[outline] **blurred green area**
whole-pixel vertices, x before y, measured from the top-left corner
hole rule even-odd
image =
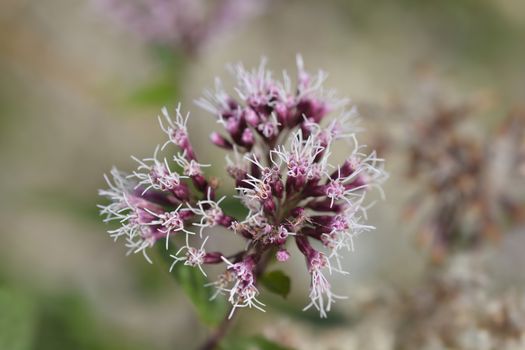
[[[152,55],[160,64],[158,75],[152,82],[133,91],[129,97],[129,102],[135,106],[152,106],[154,107],[171,105],[181,94],[181,86],[185,77],[185,73],[186,58],[183,53],[177,52],[164,47],[153,46],[152,51]]]
[[[82,298],[78,292],[72,291],[68,293],[65,289],[60,295],[39,295],[17,288],[2,286],[0,290],[0,308],[2,312],[0,316],[0,348],[14,350],[42,350],[65,349],[92,350],[129,349],[151,349],[151,346],[139,345],[137,341],[117,332],[108,325],[103,325],[92,312],[91,308],[88,302]]]

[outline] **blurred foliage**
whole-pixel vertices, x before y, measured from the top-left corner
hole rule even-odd
[[[155,107],[162,106],[171,106],[178,100],[181,92],[180,85],[185,76],[186,60],[185,56],[180,53],[165,47],[155,46],[152,51],[155,57],[160,64],[160,75],[152,79],[152,82],[135,90],[130,97],[130,102],[137,105],[151,106]]]
[[[86,350],[139,349],[135,342],[127,338],[115,336],[114,330],[110,330],[103,326],[95,319],[89,306],[78,296],[74,294],[65,294],[43,297],[39,301],[38,324],[36,333],[34,350],[48,350],[65,349]]]
[[[171,289],[166,287],[171,284],[171,278],[166,273],[166,269],[160,267],[154,264],[148,264],[140,254],[139,256],[135,256],[139,259],[129,259],[133,265],[134,289],[143,296],[152,297],[158,297],[170,293]]]
[[[173,266],[170,274],[175,280],[191,301],[194,306],[199,319],[206,324],[210,326],[216,326],[223,320],[227,312],[228,308],[226,301],[222,296],[212,299],[215,289],[207,285],[209,281],[198,268],[187,266],[181,261]],[[164,244],[156,245],[159,254],[169,267],[173,262],[173,258],[170,257],[169,252],[165,250]],[[177,251],[177,248],[172,246],[172,251]]]
[[[259,280],[262,285],[268,290],[285,298],[287,297],[290,291],[291,286],[291,282],[290,277],[286,275],[283,271],[279,270],[273,270],[275,271],[268,272],[262,275]]]
[[[113,350],[117,349],[126,350],[151,349],[151,347],[139,346],[133,340],[118,336],[119,332],[102,326],[101,322],[94,317],[93,309],[79,296],[73,293],[66,293],[51,296],[29,294],[17,288],[1,287],[0,292],[0,349],[13,350],[51,350],[64,349],[87,350]]]
[[[20,291],[4,287],[0,289],[0,349],[19,350],[27,350],[32,348],[35,329],[35,306],[32,299]]]

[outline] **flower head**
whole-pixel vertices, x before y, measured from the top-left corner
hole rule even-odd
[[[205,274],[204,265],[225,263],[225,270],[211,286],[217,288],[216,296],[224,294],[233,306],[230,317],[237,308],[262,308],[257,283],[273,256],[280,263],[286,263],[292,256],[287,246],[294,241],[305,260],[307,272],[311,278],[308,307],[315,307],[324,318],[336,299],[343,298],[332,291],[327,274],[343,273],[341,249],[353,250],[355,236],[374,228],[365,224],[366,212],[365,199],[372,188],[379,188],[386,177],[381,160],[373,151],[368,153],[357,143],[356,112],[353,107],[346,113],[347,99],[336,99],[334,92],[324,93],[325,73],[313,75],[306,72],[302,59],[297,57],[298,75],[295,87],[286,72],[279,81],[266,67],[266,60],[255,70],[247,70],[241,65],[232,66],[230,70],[236,79],[235,95],[228,94],[218,79],[213,92],[209,91],[196,103],[216,117],[225,132],[211,134],[212,144],[233,153],[227,157],[227,174],[234,178],[236,197],[249,213],[244,217],[232,217],[224,211],[225,196],[217,198],[218,183],[203,172],[187,132],[186,124],[188,113],[184,118],[179,105],[173,120],[164,108],[161,126],[169,139],[162,147],[157,149],[153,158],[139,161],[139,167],[132,176],[125,176],[114,170],[115,179],[108,190],[100,192],[112,202],[100,211],[110,220],[118,220],[121,225],[112,235],[117,238],[123,234],[132,240],[133,251],[145,251],[161,238],[166,239],[166,247],[179,236],[185,236],[184,244],[173,256],[174,262],[198,268]],[[206,251],[205,242],[220,239],[221,232],[211,232],[214,227],[222,227],[246,242],[245,249],[228,254]],[[340,139],[354,147],[342,164],[332,165],[331,150]],[[180,152],[172,158],[159,158],[158,153],[169,144],[179,147]],[[175,172],[171,160],[182,170],[182,174]],[[336,119],[324,122],[333,111]],[[315,240],[319,249],[313,249]]]

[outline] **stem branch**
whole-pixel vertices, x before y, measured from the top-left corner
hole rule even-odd
[[[220,324],[208,338],[204,344],[198,349],[203,350],[212,350],[216,348],[219,343],[224,337],[228,331],[232,323],[232,319],[234,315],[232,315],[232,318],[228,318],[231,311],[231,307],[230,309]]]

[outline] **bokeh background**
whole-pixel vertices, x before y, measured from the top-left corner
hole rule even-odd
[[[192,306],[161,266],[148,264],[141,256],[125,256],[125,248],[108,237],[97,213],[97,190],[105,186],[102,175],[114,165],[129,171],[134,165],[129,156],[145,157],[164,138],[155,118],[163,104],[173,108],[179,100],[191,111],[190,130],[204,163],[224,157],[205,141],[215,125],[212,117],[192,104],[205,88],[211,87],[215,76],[227,77],[224,65],[241,61],[247,66],[257,65],[262,56],[269,57],[269,66],[278,72],[284,69],[295,72],[295,54],[302,53],[308,69],[329,71],[327,84],[360,106],[366,131],[360,138],[373,144],[381,134],[396,143],[412,138],[410,117],[389,112],[391,104],[415,98],[423,80],[431,76],[451,99],[459,100],[481,95],[488,106],[471,122],[481,136],[504,118],[508,110],[525,100],[525,3],[520,0],[392,0],[269,1],[259,15],[214,39],[193,56],[154,45],[121,25],[95,1],[43,0],[3,0],[0,7],[0,350],[43,349],[191,349],[208,334],[195,317]],[[373,208],[370,219],[378,229],[358,239],[356,252],[348,255],[345,265],[351,277],[335,281],[334,288],[352,297],[339,303],[328,321],[294,312],[306,304],[308,283],[300,260],[286,267],[295,276],[286,308],[277,297],[266,314],[250,310],[243,313],[234,332],[274,335],[285,329],[291,343],[302,349],[395,349],[395,328],[387,307],[378,306],[364,315],[356,306],[376,293],[411,288],[420,281],[427,254],[414,243],[415,227],[400,218],[404,202],[415,189],[405,177],[405,156],[389,143],[386,167],[391,176],[384,189],[388,197]],[[518,228],[490,250],[486,270],[498,286],[524,290],[523,228]]]

